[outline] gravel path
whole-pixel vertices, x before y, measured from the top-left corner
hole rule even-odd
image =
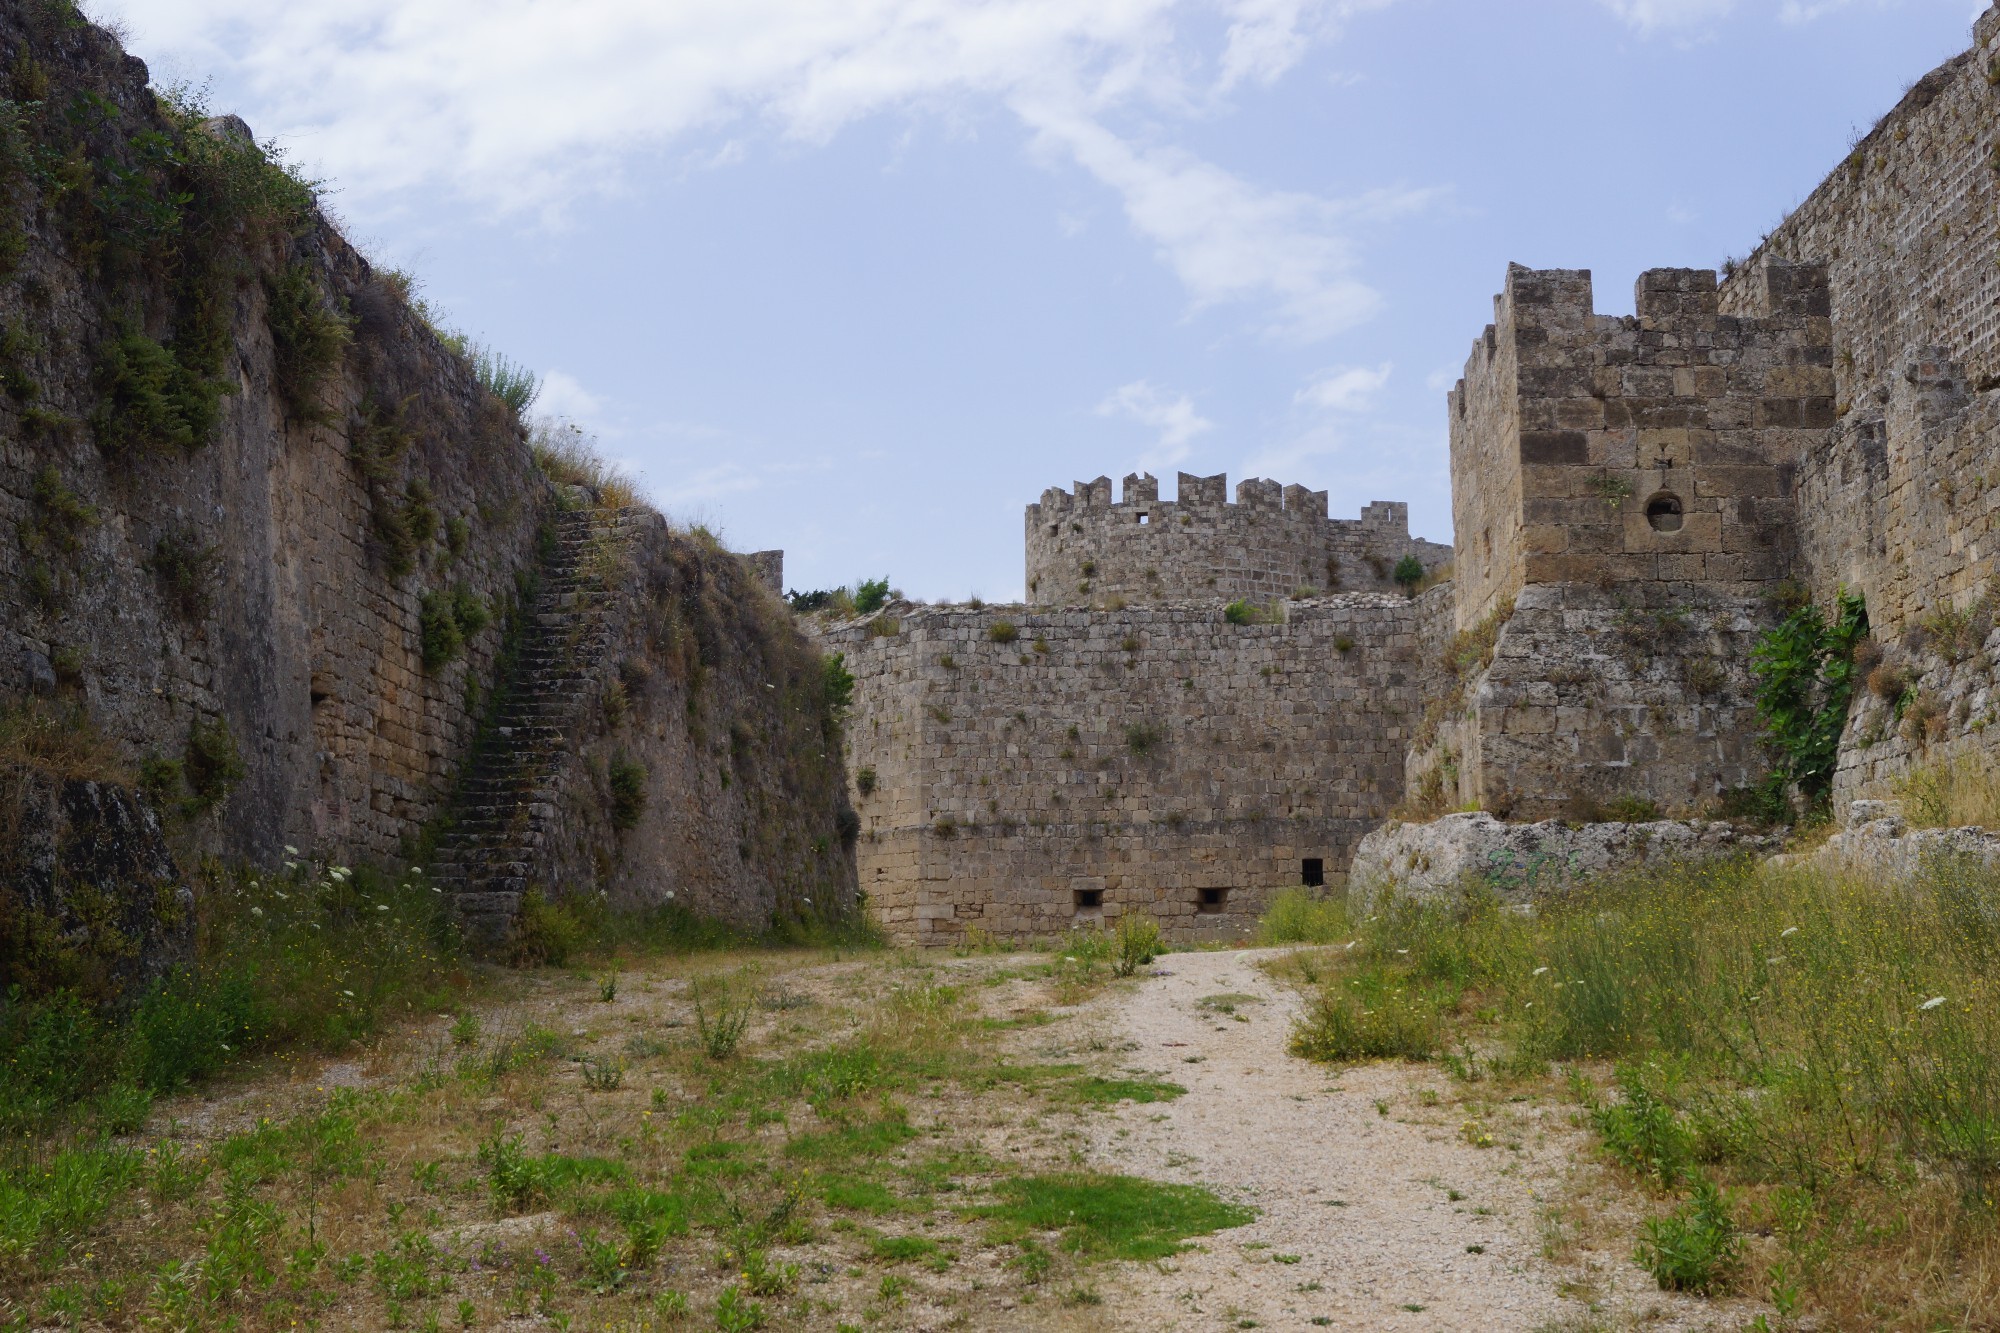
[[[1214,1237],[1169,1264],[1129,1271],[1106,1311],[1132,1329],[1272,1328],[1521,1330],[1594,1327],[1583,1304],[1557,1295],[1564,1273],[1541,1259],[1537,1215],[1584,1144],[1563,1113],[1528,1104],[1507,1105],[1485,1126],[1497,1145],[1477,1148],[1460,1136],[1464,1119],[1440,1070],[1391,1063],[1332,1070],[1287,1055],[1284,1042],[1299,999],[1256,966],[1270,950],[1173,954],[1109,1018],[1132,1069],[1179,1082],[1189,1092],[1171,1103],[1129,1106],[1094,1123],[1089,1139],[1094,1166],[1153,1178],[1201,1183],[1262,1210],[1255,1223]],[[1662,1297],[1629,1262],[1592,1262],[1598,1308],[1659,1327],[1704,1327],[1723,1310]],[[1426,1088],[1444,1094],[1431,1105]]]

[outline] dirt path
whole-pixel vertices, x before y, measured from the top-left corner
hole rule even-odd
[[[1581,1250],[1560,1268],[1541,1258],[1540,1214],[1585,1143],[1563,1112],[1530,1103],[1504,1104],[1480,1122],[1495,1146],[1475,1147],[1462,1133],[1467,1108],[1455,1105],[1442,1072],[1390,1063],[1333,1071],[1287,1055],[1284,1042],[1299,1001],[1256,965],[1273,950],[1168,955],[1152,980],[1121,998],[1107,1018],[1130,1048],[1131,1068],[1180,1082],[1189,1092],[1172,1103],[1125,1107],[1092,1128],[1090,1154],[1104,1168],[1160,1179],[1204,1184],[1260,1208],[1259,1220],[1167,1265],[1125,1273],[1111,1308],[1131,1329],[1276,1328],[1534,1330],[1603,1327],[1600,1317],[1664,1328],[1738,1325],[1733,1312],[1664,1297],[1629,1261]]]

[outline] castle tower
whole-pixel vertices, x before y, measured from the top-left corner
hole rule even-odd
[[[1451,548],[1409,536],[1407,504],[1376,501],[1356,519],[1329,519],[1327,492],[1255,478],[1239,483],[1234,504],[1227,500],[1226,475],[1200,477],[1180,473],[1176,501],[1159,500],[1157,479],[1148,474],[1127,475],[1119,502],[1113,504],[1109,477],[1076,483],[1071,493],[1052,488],[1026,510],[1025,535],[1028,601],[1038,606],[1090,605],[1116,599],[1131,603],[1218,599],[1265,602],[1306,593],[1390,590],[1395,566],[1404,556],[1415,556],[1429,574],[1450,563]]]

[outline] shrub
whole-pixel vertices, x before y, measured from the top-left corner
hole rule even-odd
[[[873,794],[877,787],[878,779],[876,770],[872,767],[863,767],[856,772],[856,790],[865,797]]]
[[[1693,1168],[1693,1140],[1671,1106],[1647,1087],[1640,1069],[1628,1064],[1619,1066],[1616,1077],[1623,1099],[1592,1108],[1592,1118],[1608,1152],[1625,1166],[1655,1179],[1659,1184],[1671,1189],[1689,1176]]]
[[[99,447],[113,458],[127,458],[143,453],[191,453],[210,442],[220,419],[219,398],[230,387],[186,363],[176,350],[157,342],[138,329],[126,327],[100,347],[96,381],[102,400],[90,419]]]
[[[584,924],[567,904],[551,900],[540,889],[532,888],[522,895],[510,942],[509,960],[514,966],[561,965],[582,945],[586,932]]]
[[[1132,976],[1140,967],[1151,963],[1165,948],[1159,924],[1151,917],[1128,912],[1120,917],[1115,937],[1114,974],[1120,977]]]
[[[855,687],[855,677],[846,669],[844,654],[836,653],[824,657],[822,664],[822,678],[828,710],[836,720],[844,716],[851,706]]]
[[[1256,608],[1249,602],[1240,599],[1229,603],[1224,607],[1224,617],[1227,623],[1238,625],[1258,624],[1258,613]]]
[[[1291,1033],[1290,1050],[1305,1058],[1331,1062],[1381,1058],[1428,1059],[1438,1047],[1438,1007],[1431,996],[1416,990],[1414,981],[1383,972],[1362,971],[1344,985],[1321,988]]]
[[[1397,562],[1392,571],[1392,580],[1406,592],[1413,595],[1426,577],[1426,573],[1420,560],[1413,555],[1406,555]]]
[[[1136,757],[1147,757],[1164,742],[1164,729],[1159,724],[1135,723],[1126,726],[1125,737],[1128,750]]]
[[[451,597],[445,592],[430,592],[423,596],[420,609],[419,624],[421,656],[424,668],[434,671],[454,660],[461,654],[464,646],[464,637],[455,615]]]
[[[889,599],[890,589],[889,580],[885,577],[877,580],[865,580],[858,583],[853,595],[853,604],[856,613],[860,615],[870,614],[881,609]]]
[[[195,623],[207,620],[212,607],[212,591],[218,558],[217,547],[201,545],[192,534],[168,533],[158,539],[146,565],[156,578],[166,603],[185,620]]]
[[[1626,795],[1614,799],[1605,805],[1602,812],[1607,819],[1620,822],[1646,822],[1660,819],[1661,813],[1659,805],[1648,797]]]
[[[491,613],[485,601],[460,584],[449,592],[436,591],[425,594],[420,604],[419,629],[421,658],[426,669],[434,671],[459,657],[467,641],[485,629],[491,622]]]
[[[621,832],[637,827],[646,805],[648,771],[644,765],[621,754],[611,761],[608,772],[611,820],[614,828]]]
[[[191,725],[183,772],[191,797],[191,805],[198,810],[205,810],[219,803],[248,774],[226,719],[205,720],[197,718]]]
[[[992,642],[1006,644],[1015,642],[1019,636],[1018,628],[1013,622],[1005,620],[997,620],[988,627],[987,636]]]
[[[1694,1196],[1669,1216],[1648,1220],[1634,1258],[1651,1272],[1662,1290],[1697,1292],[1704,1295],[1727,1289],[1739,1268],[1742,1241],[1727,1203],[1715,1184],[1705,1179],[1696,1184]]]
[[[24,550],[33,556],[48,552],[70,555],[78,551],[84,533],[97,524],[97,510],[63,484],[59,471],[54,465],[46,465],[36,475],[31,493],[32,507],[29,517],[20,522],[19,532]]]
[[[265,280],[268,321],[273,338],[276,388],[288,411],[299,420],[331,424],[334,415],[320,400],[327,377],[337,368],[351,336],[349,319],[330,303],[310,264],[296,261]]]
[[[518,417],[528,410],[539,395],[541,384],[539,377],[526,367],[487,347],[476,345],[469,349],[469,355],[476,378],[482,387],[499,399]]]
[[[1801,606],[1761,639],[1752,654],[1752,672],[1757,681],[1756,704],[1767,738],[1778,748],[1781,756],[1776,771],[1797,785],[1812,806],[1824,807],[1830,791],[1839,744],[1854,686],[1854,648],[1868,633],[1866,610],[1860,595],[1843,591],[1836,596],[1835,615],[1831,621],[1813,604]]]
[[[1349,921],[1344,902],[1333,898],[1316,896],[1309,888],[1296,887],[1283,890],[1272,898],[1260,923],[1259,932],[1260,943],[1271,945],[1289,943],[1327,944],[1344,941],[1351,937]]]

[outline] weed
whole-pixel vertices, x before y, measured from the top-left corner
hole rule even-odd
[[[1149,964],[1164,950],[1164,943],[1158,923],[1152,917],[1128,912],[1121,917],[1115,934],[1114,975],[1121,977],[1131,976],[1141,967]]]
[[[424,594],[420,605],[419,628],[421,658],[426,670],[435,671],[461,656],[467,642],[491,624],[491,612],[485,602],[462,584],[449,592],[435,591]]]
[[[504,403],[516,418],[526,413],[540,393],[541,379],[524,366],[487,347],[475,346],[469,349],[473,371],[481,387]]]
[[[1427,576],[1426,572],[1420,560],[1413,555],[1406,555],[1397,562],[1392,571],[1392,581],[1409,595],[1414,596]]]
[[[351,336],[350,320],[330,301],[310,264],[298,261],[265,278],[267,316],[273,339],[276,387],[288,411],[299,420],[330,424],[335,416],[320,400],[326,380],[337,368]]]
[[[203,812],[221,802],[247,775],[247,769],[240,756],[235,740],[226,720],[197,718],[191,725],[182,772],[189,790],[191,808]]]
[[[617,1057],[587,1057],[579,1061],[583,1080],[586,1087],[595,1091],[611,1091],[621,1087],[625,1072],[625,1062]]]
[[[997,620],[988,626],[987,635],[990,641],[1001,644],[1009,644],[1015,642],[1020,635],[1016,623],[1006,620]]]
[[[734,1001],[726,989],[692,985],[690,995],[695,1015],[698,1041],[708,1059],[719,1062],[730,1059],[737,1051],[746,1030],[750,1015],[750,1005]]]
[[[636,828],[646,807],[648,771],[645,765],[621,753],[612,759],[608,771],[608,785],[610,793],[610,814],[613,827],[622,832]]]
[[[1726,1200],[1712,1181],[1697,1180],[1693,1197],[1673,1214],[1646,1222],[1634,1259],[1649,1270],[1663,1290],[1682,1290],[1708,1294],[1727,1289],[1733,1281],[1740,1265],[1741,1239]]]
[[[879,610],[887,603],[890,593],[889,579],[885,578],[859,581],[852,595],[853,608],[857,615],[869,615]]]
[[[1132,723],[1125,728],[1125,739],[1128,750],[1136,757],[1144,758],[1150,755],[1162,745],[1165,735],[1164,728],[1158,724],[1148,723]]]

